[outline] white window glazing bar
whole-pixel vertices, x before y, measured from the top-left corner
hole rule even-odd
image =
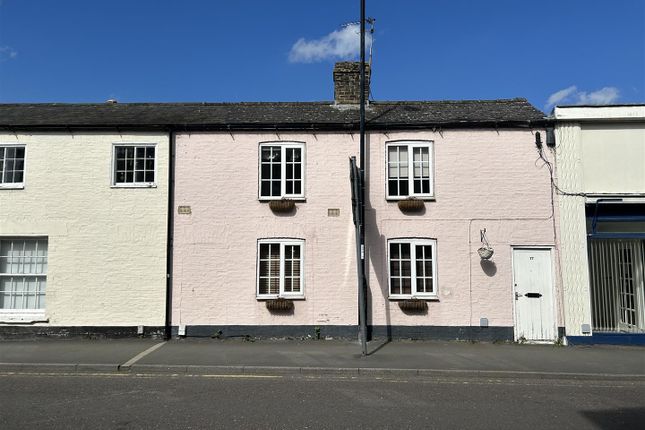
[[[411,269],[411,293],[413,296],[417,295],[416,267],[417,263],[416,256],[416,245],[413,241],[410,245]]]
[[[6,147],[1,147],[0,145],[0,184],[4,183],[4,172],[5,158],[6,150],[5,152]]]
[[[287,166],[286,159],[287,150],[286,146],[281,146],[280,149],[281,153],[281,157],[280,170],[281,170],[280,195],[281,197],[286,195],[286,164]],[[281,257],[282,255],[282,247],[281,249]]]

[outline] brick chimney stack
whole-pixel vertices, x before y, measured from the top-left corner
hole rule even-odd
[[[360,104],[360,62],[339,62],[335,64],[333,72],[334,88],[334,99],[336,104]],[[365,100],[368,101],[370,89],[370,78],[371,74],[370,65],[365,63],[365,76],[366,80],[365,91]]]

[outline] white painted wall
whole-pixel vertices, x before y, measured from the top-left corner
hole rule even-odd
[[[0,236],[42,235],[48,237],[49,264],[47,274],[46,317],[50,326],[130,326],[135,325],[158,326],[164,325],[168,179],[168,137],[166,133],[132,134],[65,133],[20,134],[0,133],[0,143],[26,144],[25,188],[21,190],[0,189]],[[114,143],[156,143],[157,171],[155,188],[111,188],[112,147]]]
[[[584,125],[581,131],[582,169],[584,191],[588,193],[614,193],[618,194],[631,193],[645,193],[645,123],[639,124],[627,124],[608,125]]]

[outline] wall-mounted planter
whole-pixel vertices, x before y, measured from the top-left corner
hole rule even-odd
[[[266,301],[266,306],[269,311],[285,313],[292,312],[294,308],[294,304],[292,300],[288,300],[283,298],[277,298],[279,299],[274,299]]]
[[[403,300],[398,302],[400,309],[407,312],[423,312],[427,311],[428,306],[425,300],[413,299]]]
[[[424,208],[424,204],[423,200],[418,199],[414,198],[409,198],[407,199],[398,201],[398,205],[399,209],[403,212],[421,212]]]
[[[272,211],[276,213],[287,213],[292,212],[295,208],[295,203],[293,200],[285,199],[279,200],[272,200],[269,202],[269,206]]]
[[[490,259],[493,256],[494,252],[493,248],[489,247],[481,247],[478,249],[478,253],[481,259],[486,260]]]

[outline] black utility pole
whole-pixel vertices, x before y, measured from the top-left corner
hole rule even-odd
[[[365,185],[366,181],[365,170],[365,83],[365,0],[361,0],[360,23],[360,155],[360,205],[360,237],[359,241],[360,245],[360,261],[356,262],[360,264],[361,280],[359,287],[359,315],[362,355],[367,355],[367,326],[366,319],[367,309],[366,293],[367,285],[365,265]]]

